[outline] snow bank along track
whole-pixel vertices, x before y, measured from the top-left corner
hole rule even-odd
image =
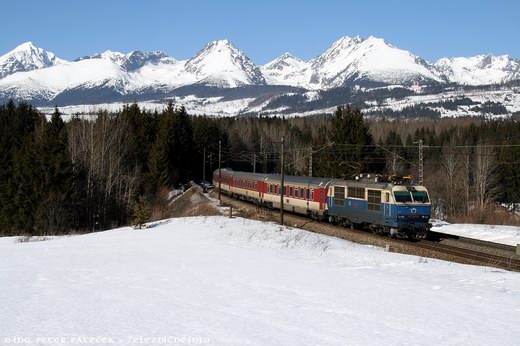
[[[417,243],[416,246],[428,250],[439,251],[446,254],[471,260],[483,264],[520,272],[520,260],[516,258],[518,256],[512,255],[509,257],[487,253],[482,251],[477,251],[473,249],[466,248],[438,243],[426,240]]]
[[[515,255],[513,248],[506,245],[464,239],[449,239],[450,245],[438,242],[444,238],[434,237],[434,240],[423,240],[416,242],[391,238],[378,235],[365,231],[347,228],[306,218],[302,216],[284,212],[285,225],[304,229],[313,232],[336,237],[362,244],[382,247],[394,252],[433,258],[467,264],[490,266],[520,272],[520,257]],[[240,211],[241,216],[259,220],[278,222],[280,217],[278,211],[259,207],[251,203],[234,199],[222,194],[222,202],[232,206]]]

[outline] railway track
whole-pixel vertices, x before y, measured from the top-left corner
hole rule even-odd
[[[520,272],[520,258],[512,253],[501,253],[500,255],[491,253],[496,245],[491,243],[487,249],[484,242],[480,241],[480,250],[464,248],[461,241],[461,246],[448,245],[443,243],[429,240],[423,240],[415,242],[387,237],[356,229],[348,229],[344,227],[309,219],[303,216],[285,212],[285,225],[300,228],[316,233],[332,236],[366,245],[372,245],[385,248],[392,252],[422,256],[466,264],[489,266]],[[258,207],[251,203],[242,200],[238,200],[222,195],[222,202],[231,205],[236,209],[243,210],[242,216],[258,220],[278,222],[278,212],[273,210]],[[456,240],[452,240],[452,244],[457,244]]]
[[[478,264],[482,264],[514,271],[520,272],[520,261],[513,254],[509,257],[496,255],[464,248],[423,240],[416,244],[417,247],[431,251],[438,252],[474,261]]]

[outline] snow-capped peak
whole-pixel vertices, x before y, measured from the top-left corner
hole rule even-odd
[[[102,53],[98,53],[91,56],[87,56],[78,58],[77,61],[89,59],[104,59],[112,62],[124,70],[131,72],[143,67],[146,63],[156,64],[160,62],[168,64],[175,63],[175,60],[164,53],[157,51],[150,52],[134,51],[127,54],[115,51],[108,50]]]
[[[290,65],[296,63],[296,64],[300,63],[304,63],[304,61],[287,52],[286,52],[279,57],[272,61],[264,65],[263,64],[263,68],[270,69],[278,69],[282,66]]]
[[[194,75],[196,79],[200,81],[200,83],[222,87],[236,87],[244,85],[254,85],[265,84],[265,80],[257,66],[242,52],[234,45],[227,40],[217,40],[209,43],[192,58],[188,60],[185,66],[185,72]]]
[[[104,52],[93,55],[92,58],[96,58],[109,59],[114,61],[118,61],[123,60],[126,56],[125,54],[120,52],[108,50],[104,51]]]
[[[289,59],[298,61],[302,61],[302,60],[296,57],[290,53],[286,52],[285,53],[281,55],[278,59],[285,60]]]
[[[25,51],[36,50],[38,49],[34,44],[32,41],[28,41],[21,44],[14,48],[11,52],[21,52]]]
[[[0,78],[3,78],[14,73],[34,70],[44,68],[61,64],[65,62],[65,60],[60,59],[52,53],[37,47],[31,42],[25,42],[6,54],[0,57]]]
[[[276,59],[262,66],[261,71],[269,84],[288,85],[307,87],[310,74],[310,64],[296,57],[289,53],[285,53]]]
[[[362,37],[358,36],[353,37],[347,36],[345,36],[334,42],[328,50],[329,51],[334,51],[340,49],[346,49],[354,45],[355,45],[359,44],[365,40]],[[370,36],[370,39],[373,39],[375,37]]]
[[[506,82],[511,80],[520,79],[520,60],[515,60],[507,55],[497,56],[490,54],[486,55],[479,55],[472,57],[441,58],[435,64],[436,68],[440,70],[447,77],[450,82],[473,85],[499,83]]]
[[[353,38],[346,36],[337,41],[321,55],[311,61],[313,72],[310,83],[319,87],[336,87],[344,85],[348,82],[365,81],[388,84],[408,84],[417,79],[441,82],[443,79],[433,66],[422,59],[407,51],[399,49],[380,38],[371,36],[365,40],[358,36]]]

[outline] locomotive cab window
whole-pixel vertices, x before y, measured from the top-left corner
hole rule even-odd
[[[412,191],[412,195],[414,202],[421,203],[427,203],[429,202],[428,193],[425,191],[420,191],[414,190],[416,191]]]
[[[398,203],[403,203],[412,202],[412,200],[410,192],[406,191],[394,191],[394,193],[395,201]]]

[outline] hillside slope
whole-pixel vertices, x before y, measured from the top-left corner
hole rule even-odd
[[[381,249],[356,244],[296,229],[238,218],[214,217],[194,217],[161,221],[146,230],[118,229],[99,233],[28,243],[16,243],[16,238],[1,238],[0,295],[4,298],[0,312],[0,341],[15,336],[64,337],[68,344],[73,336],[104,336],[128,345],[132,337],[187,337],[213,345],[231,344],[236,345],[395,344],[515,344],[520,335],[515,323],[520,309],[520,275],[491,268],[469,266],[385,252]]]

